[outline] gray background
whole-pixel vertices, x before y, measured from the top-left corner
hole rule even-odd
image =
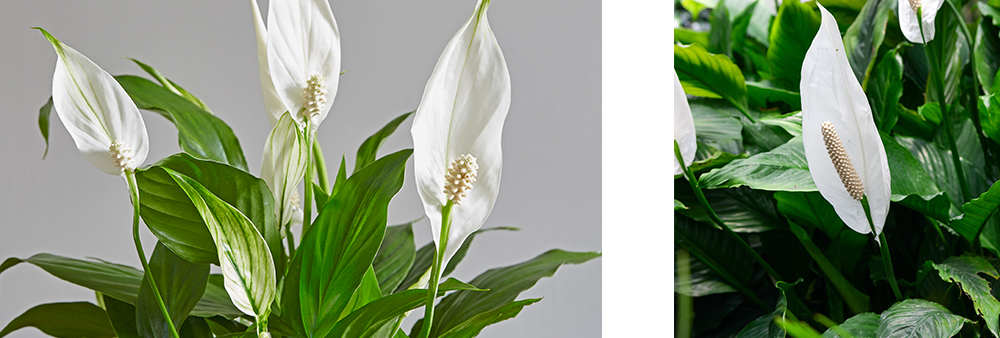
[[[112,1],[8,1],[0,5],[0,141],[0,218],[0,258],[49,253],[77,258],[94,257],[139,267],[131,237],[131,209],[124,180],[98,171],[79,154],[62,124],[53,113],[48,157],[43,161],[44,143],[37,128],[37,110],[49,96],[56,57],[47,40],[29,26],[41,26],[100,65],[112,75],[144,73],[124,57],[133,57],[155,67],[206,102],[238,135],[252,173],[258,174],[264,140],[270,128],[263,112],[252,17],[248,1],[169,1],[143,2],[116,0]],[[511,226],[523,228],[521,232],[492,232],[479,237],[454,275],[465,282],[487,269],[519,263],[553,248],[575,251],[601,251],[601,12],[600,1],[494,0],[489,12],[492,28],[505,54],[512,81],[512,102],[503,133],[504,166],[501,190],[495,208],[484,227]],[[318,132],[331,168],[345,152],[352,169],[354,152],[363,140],[394,117],[416,108],[426,82],[444,45],[473,11],[475,0],[435,0],[431,1],[335,1],[331,4],[341,31],[344,75],[333,108]],[[544,279],[518,298],[545,297],[543,301],[526,308],[518,318],[486,328],[482,337],[600,337],[602,258],[583,265],[562,267],[553,278]],[[93,301],[93,292],[55,278],[31,265],[18,265],[0,276],[0,326],[34,305],[51,302]],[[175,127],[156,113],[143,112],[151,143],[146,165],[179,151]],[[405,186],[390,205],[389,224],[399,224],[420,216],[423,212],[408,165]],[[408,119],[384,145],[382,154],[411,147]],[[430,240],[427,220],[415,226],[418,247]],[[9,337],[39,337],[40,332],[28,327]],[[156,239],[142,228],[146,252],[151,252]],[[266,19],[266,1],[259,4]]]

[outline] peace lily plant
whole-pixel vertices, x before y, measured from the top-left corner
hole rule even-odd
[[[564,264],[578,264],[600,257],[600,253],[551,250],[525,262],[490,270],[467,283],[447,277],[470,249],[469,239],[482,231],[499,193],[502,127],[511,102],[511,84],[504,57],[486,18],[489,0],[476,2],[472,15],[447,45],[428,81],[416,111],[400,115],[362,143],[352,173],[342,164],[331,181],[315,133],[332,107],[340,76],[340,33],[328,1],[271,0],[265,24],[255,1],[251,1],[265,113],[272,128],[264,145],[259,177],[250,173],[236,134],[202,101],[149,65],[133,60],[157,82],[130,75],[113,76],[39,27],[58,54],[50,102],[40,110],[40,120],[47,120],[53,108],[85,158],[104,173],[123,176],[128,185],[134,210],[133,235],[142,270],[99,260],[81,260],[47,254],[5,260],[0,273],[20,263],[33,264],[59,278],[97,292],[97,302],[53,303],[34,307],[2,329],[0,337],[29,325],[59,337],[472,337],[489,325],[511,318],[540,299],[517,299],[518,295]],[[418,250],[413,242],[413,223],[387,227],[388,205],[407,179],[414,179],[435,239]],[[140,109],[162,115],[177,126],[182,152],[143,167],[150,146]],[[379,146],[412,114],[414,147],[378,157]],[[157,239],[156,247],[148,258],[139,239],[139,218]],[[426,312],[407,333],[401,328],[403,319],[422,306]],[[405,165],[413,154],[415,177],[406,177]],[[304,198],[298,195],[299,184],[304,184]],[[210,266],[217,265],[221,273],[212,274]]]

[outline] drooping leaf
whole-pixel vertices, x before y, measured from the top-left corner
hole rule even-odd
[[[45,159],[49,148],[49,128],[50,118],[53,107],[53,100],[51,96],[46,103],[39,109],[39,114],[38,123],[40,131],[45,141],[46,146],[42,158]]]
[[[302,244],[296,251],[296,257],[301,256],[301,275],[299,281],[299,297],[302,317],[306,332],[313,337],[323,337],[330,331],[374,259],[386,230],[387,210],[389,202],[402,186],[405,163],[413,151],[406,149],[386,156],[363,168],[348,179],[336,194],[332,196],[304,237]]]
[[[881,47],[885,34],[890,11],[895,14],[894,8],[897,0],[873,0],[860,2],[864,4],[853,23],[848,28],[843,37],[844,45],[849,62],[858,82],[868,89],[868,77],[872,71],[879,47]],[[831,6],[828,1],[823,1],[824,6]]]
[[[782,2],[771,28],[771,32],[767,58],[771,65],[773,80],[778,86],[788,89],[795,89],[799,87],[802,65],[805,55],[819,28],[821,20],[819,13],[810,5],[792,1]]]
[[[971,321],[963,317],[953,314],[946,308],[936,303],[921,299],[907,299],[895,304],[881,314],[876,336],[880,338],[927,337],[951,337],[958,333],[964,324]]]
[[[739,68],[726,56],[711,54],[701,46],[697,45],[684,46],[674,45],[674,58],[675,64],[674,69],[679,77],[686,94],[695,96],[724,99],[745,114],[748,114],[747,99],[747,90],[744,78]]]
[[[485,327],[502,321],[516,317],[524,307],[535,303],[542,300],[540,298],[515,301],[501,307],[485,312],[478,314],[440,334],[439,337],[444,338],[469,338],[477,336]]]
[[[816,187],[810,174],[805,156],[801,137],[797,137],[787,143],[768,152],[755,155],[747,159],[735,160],[722,168],[713,170],[701,177],[699,183],[704,187],[710,189],[730,187],[748,186],[754,189],[777,191],[816,191]]]
[[[358,149],[355,165],[353,173],[357,173],[360,169],[376,160],[378,150],[384,142],[397,128],[405,120],[415,112],[413,111],[401,115],[392,120],[377,132],[365,140]]]
[[[429,272],[436,250],[433,241],[419,248],[415,255],[413,264],[403,280],[397,288],[395,292],[400,292],[412,287],[424,287],[429,281]],[[464,258],[474,239],[479,234],[495,230],[505,230],[516,231],[521,229],[510,227],[493,227],[495,228],[480,229],[470,235],[446,266],[442,273],[442,276],[448,276]]]
[[[25,327],[34,327],[51,336],[62,338],[94,338],[115,337],[115,333],[108,319],[107,314],[103,309],[89,302],[73,302],[69,303],[51,303],[39,305],[32,308],[15,318],[0,331],[0,337],[6,336],[12,332]]]
[[[854,338],[876,338],[875,333],[879,326],[880,318],[879,314],[869,313],[860,313],[848,319],[839,325],[839,329],[847,332]],[[824,332],[822,336],[824,338],[848,338],[840,334],[832,328]]]
[[[151,76],[159,82],[162,87],[174,93],[183,97],[203,110],[207,112],[212,113],[211,109],[201,100],[164,76],[156,69],[133,58],[128,58],[138,65]]]
[[[387,227],[382,243],[376,256],[372,264],[379,281],[382,295],[389,295],[401,284],[413,265],[416,253],[416,248],[414,242],[412,226],[415,221],[404,224]]]
[[[244,313],[259,318],[266,318],[276,292],[276,280],[274,263],[269,249],[263,238],[251,221],[237,209],[216,196],[194,179],[174,170],[163,168],[184,191],[197,209],[208,228],[217,247],[227,291],[234,304]]]
[[[176,124],[180,146],[186,152],[199,158],[213,160],[229,164],[244,171],[248,170],[242,149],[237,138],[228,125],[220,119],[208,112],[200,108],[185,98],[157,85],[149,80],[135,76],[123,75],[115,78],[122,86],[139,108],[154,111]]]
[[[775,203],[770,193],[763,191],[756,191],[743,186],[738,188],[706,190],[703,192],[711,207],[717,215],[734,231],[744,233],[751,233],[768,231],[782,228],[780,216],[776,212]],[[685,210],[679,210],[680,213],[697,221],[709,224],[713,224],[707,212],[690,189],[686,186],[675,188],[675,197],[685,202],[690,207]]]
[[[964,255],[958,257],[954,256],[950,257],[940,264],[933,264],[941,279],[958,285],[965,294],[971,298],[978,314],[983,318],[992,334],[997,337],[1000,329],[1000,302],[991,293],[989,281],[979,276],[979,274],[987,275],[995,279],[1000,276],[995,268],[987,261],[979,256]]]
[[[179,328],[204,294],[209,277],[210,271],[209,265],[204,263],[191,263],[181,258],[158,242],[148,263],[149,268],[174,327]],[[135,319],[137,332],[141,332],[143,337],[171,337],[171,331],[162,313],[149,282],[144,274],[135,309],[136,315]]]

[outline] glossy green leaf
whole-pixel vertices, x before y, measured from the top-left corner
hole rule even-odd
[[[769,43],[769,34],[772,21],[777,12],[777,2],[769,1],[758,1],[750,20],[747,31],[747,34],[766,48]]]
[[[378,280],[377,279],[373,268],[369,267],[368,271],[364,275],[360,284],[351,297],[351,298],[344,310],[339,317],[338,320],[342,319],[352,312],[375,300],[382,298]]]
[[[885,53],[882,59],[875,68],[867,85],[865,92],[868,97],[876,127],[881,132],[890,134],[899,117],[896,108],[903,93],[902,79],[903,75],[903,66],[902,59],[896,52],[895,48]],[[883,2],[888,2],[892,0],[876,0]]]
[[[965,294],[971,298],[977,312],[983,319],[994,336],[999,336],[1000,324],[1000,302],[991,294],[990,281],[983,278],[979,274],[987,275],[995,281],[1000,275],[990,262],[979,256],[964,255],[959,257],[954,256],[950,257],[940,264],[933,264],[941,279],[958,285]]]
[[[801,100],[798,92],[788,90],[776,87],[769,81],[753,82],[746,82],[750,107],[767,107],[768,103],[778,102],[788,104],[791,110],[801,110]]]
[[[777,288],[779,291],[779,297],[774,311],[765,314],[759,317],[748,324],[736,335],[736,338],[784,338],[786,335],[785,329],[778,325],[778,320],[786,319],[788,315],[787,307],[788,303],[785,290],[782,286],[798,284],[801,280],[793,284],[789,284],[781,282]]]
[[[428,291],[424,289],[413,289],[390,295],[374,301],[353,312],[337,323],[326,337],[330,338],[343,337],[369,337],[385,324],[399,316],[424,304]],[[480,292],[486,291],[460,281],[450,278],[439,285],[438,293],[439,297],[448,291],[465,290]]]
[[[216,196],[194,179],[179,172],[164,168],[183,190],[194,204],[208,228],[217,247],[226,288],[234,305],[244,313],[259,318],[266,318],[276,292],[276,280],[274,263],[269,249],[263,238],[250,220],[237,209]]]
[[[768,152],[755,155],[747,159],[735,160],[722,168],[713,170],[702,176],[699,183],[705,188],[712,189],[730,187],[748,186],[754,189],[777,191],[816,191],[816,187],[809,172],[801,137],[796,137],[787,143]]]
[[[217,316],[227,318],[234,318],[242,315],[242,312],[234,305],[225,288],[224,276],[220,274],[211,274],[202,299],[192,311],[190,315],[209,318]]]
[[[35,306],[12,320],[9,324],[0,331],[0,337],[6,336],[12,332],[25,327],[34,327],[51,336],[62,338],[92,338],[115,337],[115,333],[104,310],[90,302],[74,302],[70,303],[52,303]]]
[[[1000,205],[1000,182],[994,184],[989,190],[978,197],[970,201],[962,206],[963,215],[959,218],[952,221],[950,225],[957,232],[965,237],[969,242],[974,241],[979,229],[987,225],[987,222],[994,218]],[[995,247],[995,245],[1000,243],[993,243],[993,238],[985,235],[980,238],[985,246]]]
[[[675,212],[677,210],[687,209],[687,207],[681,202],[675,199],[674,202],[674,208]]]
[[[875,332],[878,328],[880,320],[880,316],[878,314],[870,313],[860,313],[848,319],[838,326],[840,330],[844,331],[851,335],[854,338],[876,338]],[[831,328],[824,332],[822,336],[824,338],[847,338]]]
[[[785,330],[791,337],[800,338],[821,338],[820,334],[808,324],[791,318],[777,318],[775,320],[778,325]]]
[[[971,48],[964,36],[960,27],[961,23],[956,20],[954,15],[938,15],[936,22],[936,37],[925,45],[928,48],[936,50],[944,69],[942,76],[944,83],[944,93],[949,108],[959,96],[959,89],[964,68],[968,63]],[[928,81],[926,94],[928,102],[940,102],[936,81]],[[937,67],[931,67],[931,72],[936,71]]]
[[[868,311],[870,297],[851,284],[820,250],[814,243],[811,237],[804,229],[789,221],[789,226],[792,232],[797,238],[820,268],[820,269],[833,285],[843,299],[848,305],[854,313],[862,313]]]
[[[385,235],[378,252],[372,264],[380,286],[382,295],[390,295],[401,284],[413,265],[416,254],[412,226],[415,221],[404,224],[387,227]]]
[[[392,120],[377,132],[365,140],[358,149],[355,165],[353,173],[357,173],[362,168],[373,162],[377,159],[377,152],[387,138],[394,133],[398,126],[415,112],[412,111],[401,115]]]
[[[715,100],[698,99],[689,101],[696,132],[696,141],[719,150],[733,154],[739,154],[743,153],[742,125],[740,121],[739,112],[723,101]]]
[[[219,264],[215,244],[207,227],[199,212],[183,189],[167,173],[165,169],[173,170],[194,179],[216,196],[237,209],[250,220],[263,236],[275,257],[281,246],[271,193],[264,181],[250,174],[225,164],[197,159],[185,153],[180,153],[165,158],[150,168],[136,170],[136,176],[140,197],[140,214],[147,226],[165,245],[182,258],[194,262]],[[277,267],[282,267],[281,262],[276,262]]]
[[[516,317],[524,307],[535,303],[542,300],[539,298],[535,298],[516,301],[512,302],[504,306],[485,312],[478,314],[442,333],[437,337],[446,338],[469,338],[477,336],[485,327],[502,321]]]
[[[674,292],[694,297],[699,297],[713,294],[724,293],[737,292],[737,290],[729,285],[708,266],[698,259],[690,258],[690,280],[686,282],[679,278],[678,264],[674,264]]]
[[[477,287],[490,290],[485,292],[475,291],[458,291],[442,299],[435,309],[434,324],[431,329],[431,336],[435,337],[461,325],[468,320],[482,313],[486,313],[512,302],[522,292],[531,288],[542,278],[553,276],[558,268],[565,264],[580,264],[601,256],[596,252],[570,252],[559,250],[551,250],[528,261],[507,267],[491,269],[481,274],[469,283]]]
[[[939,189],[920,162],[905,148],[894,139],[885,134],[880,134],[887,157],[891,178],[891,201],[896,202],[940,221],[947,221],[949,217],[950,202],[947,195]]]
[[[717,5],[710,13],[709,22],[711,28],[709,34],[709,43],[706,47],[710,53],[719,54],[732,58],[732,51],[733,45],[732,36],[733,24],[730,18],[730,14],[726,4],[727,0],[720,0]]]
[[[697,44],[703,46],[709,46],[709,32],[704,32],[696,31],[688,29],[680,28],[674,28],[674,40],[675,42],[687,45]]]
[[[857,17],[844,34],[843,41],[849,63],[858,81],[866,88],[870,85],[867,79],[872,71],[879,47],[881,46],[885,36],[889,13],[895,14],[895,0],[873,0],[869,1],[860,1],[863,5]],[[833,6],[827,1],[823,1],[824,6]],[[859,1],[852,1],[857,4]],[[900,74],[902,68],[900,64]]]
[[[957,177],[949,150],[937,144],[925,141],[920,139],[902,136],[895,137],[899,144],[906,148],[920,164],[930,176],[939,188],[948,194],[953,204],[961,205],[962,194],[961,189],[955,177]]]
[[[53,100],[51,96],[46,103],[39,109],[39,113],[38,122],[39,128],[42,135],[45,140],[46,147],[42,158],[45,159],[49,148],[49,130],[50,118],[53,107]]]
[[[704,194],[714,212],[734,231],[744,233],[753,233],[781,229],[781,218],[776,212],[775,203],[770,193],[763,191],[757,191],[744,187],[740,188],[705,190]],[[679,199],[690,207],[685,210],[679,210],[678,212],[697,221],[708,224],[713,224],[707,212],[695,196],[693,192],[686,186],[675,188],[675,198]],[[681,184],[687,185],[687,181]]]
[[[429,270],[433,261],[436,249],[433,242],[429,242],[416,251],[413,264],[400,284],[394,292],[399,292],[414,287],[423,287],[428,283],[429,277]],[[443,271],[442,276],[448,276],[464,258],[471,245],[476,235],[485,232],[496,230],[507,230],[516,231],[521,229],[510,227],[495,227],[478,230],[469,236],[450,261]]]
[[[697,45],[684,46],[674,45],[674,68],[677,73],[686,94],[700,97],[721,98],[738,108],[741,112],[748,113],[747,102],[747,90],[744,78],[741,71],[729,58],[724,55],[711,54],[701,46]]]
[[[229,126],[220,119],[208,112],[200,108],[186,99],[146,79],[134,76],[125,75],[115,77],[139,108],[153,111],[158,113],[175,124],[179,134],[179,142],[183,150],[199,158],[213,160],[229,164],[244,171],[248,170],[242,149],[237,138]]]
[[[846,226],[837,214],[832,205],[818,192],[775,192],[774,197],[777,202],[776,206],[781,215],[785,216],[801,225],[814,227],[819,229],[825,233],[829,238],[836,238],[838,234],[846,228]]]
[[[797,89],[800,82],[802,64],[809,47],[820,26],[820,17],[819,12],[809,5],[794,1],[784,1],[779,8],[771,28],[767,58],[772,67],[773,82],[780,87],[788,89]]]
[[[408,149],[388,155],[365,167],[350,177],[326,205],[305,235],[301,245],[296,251],[296,256],[301,256],[301,273],[299,281],[299,293],[301,313],[306,332],[312,337],[323,337],[330,331],[374,259],[386,230],[387,208],[391,198],[402,188],[405,163],[413,151]]]
[[[1000,30],[994,21],[1000,18],[994,16],[992,21],[985,15],[988,13],[997,14],[997,10],[985,4],[979,4],[978,8],[986,8],[982,10],[984,17],[981,19],[975,32],[973,55],[975,61],[973,65],[973,69],[983,91],[991,94],[995,75],[1000,68]]]
[[[1000,143],[1000,98],[999,94],[995,93],[984,96],[980,96],[977,101],[980,121],[983,133],[995,142]]]
[[[203,110],[207,112],[212,113],[211,109],[202,101],[186,90],[175,83],[168,79],[157,70],[152,67],[133,58],[128,58],[138,65],[151,76],[159,82],[162,87],[174,93],[183,97]]]
[[[111,325],[115,333],[118,338],[139,338],[136,320],[136,313],[135,306],[106,295],[102,295],[101,298],[108,316]]]
[[[723,151],[718,150],[704,145],[697,150],[695,160],[689,168],[693,173],[698,174],[709,171],[713,169],[724,167],[726,165],[735,160],[748,158],[747,154],[743,153],[736,155]],[[678,175],[677,178],[683,177],[683,175]]]
[[[179,336],[187,338],[213,338],[215,337],[206,319],[199,317],[188,317],[184,322],[184,323],[178,330]]]
[[[921,299],[907,299],[895,304],[881,314],[880,321],[876,334],[878,338],[928,337],[951,337],[958,333],[964,324],[971,321],[963,317],[953,314],[946,308],[936,303]]]
[[[915,111],[907,108],[901,104],[897,104],[896,111],[899,117],[894,130],[899,135],[918,137],[925,140],[932,140],[936,133],[938,127],[942,121],[942,116],[937,105],[933,103],[929,103],[920,107]]]
[[[204,294],[209,277],[210,269],[208,264],[200,263],[191,263],[178,256],[158,242],[151,256],[148,264],[150,271],[153,275],[158,289],[175,328],[179,328]],[[135,309],[136,313],[136,324],[137,332],[141,332],[143,337],[171,337],[171,331],[160,309],[152,289],[144,275]]]

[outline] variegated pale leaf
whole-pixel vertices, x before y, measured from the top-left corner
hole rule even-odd
[[[266,318],[276,294],[276,275],[271,254],[264,240],[250,220],[238,210],[217,197],[195,180],[185,175],[167,168],[163,168],[186,193],[205,222],[217,246],[220,264],[223,274],[225,287],[234,305],[242,312],[259,318]]]
[[[821,124],[828,120],[833,124],[853,165],[863,184],[870,205],[876,236],[881,231],[888,213],[890,198],[890,174],[885,150],[875,125],[869,103],[848,62],[835,18],[820,4],[822,22],[818,32],[807,52],[803,62],[800,88],[802,103],[802,133],[804,148],[811,175],[821,195],[832,204],[838,214],[851,229],[863,234],[870,233],[870,227],[861,203],[851,197],[841,180],[828,153],[821,131]]]
[[[308,148],[305,144],[305,139],[296,122],[291,118],[291,114],[286,112],[281,117],[277,125],[273,128],[266,141],[263,153],[263,159],[261,167],[261,178],[265,181],[272,193],[275,203],[275,212],[278,217],[281,227],[292,220],[293,212],[292,197],[298,184],[304,176],[308,159]]]
[[[678,143],[685,166],[690,166],[694,159],[697,148],[696,137],[696,133],[693,116],[684,91],[675,70],[673,74],[674,84],[674,139]],[[674,175],[682,175],[683,171],[679,162],[677,162],[676,156],[671,156],[674,160]],[[670,149],[670,154],[673,154],[673,148],[671,144]]]
[[[442,209],[446,202],[444,190],[446,172],[450,163],[463,154],[470,154],[478,159],[478,176],[469,195],[451,210],[451,224],[444,256],[444,266],[470,234],[481,227],[491,212],[498,193],[502,163],[501,142],[502,127],[510,105],[510,80],[504,57],[487,20],[488,0],[480,0],[473,14],[446,46],[427,84],[415,115],[411,131],[414,145],[414,168],[418,190],[427,216],[432,226],[432,237],[437,245],[440,237]]]

